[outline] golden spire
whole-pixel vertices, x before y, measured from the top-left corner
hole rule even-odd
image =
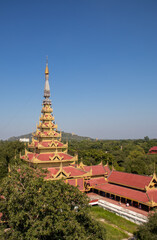
[[[49,74],[48,63],[48,55],[46,58],[46,63],[45,74]]]
[[[48,62],[48,58],[47,56],[46,62],[45,77],[45,83],[44,92],[44,96],[45,100],[43,101],[43,105],[46,104],[52,105],[51,104],[51,100],[49,99],[50,95],[50,90],[49,81],[49,77]]]

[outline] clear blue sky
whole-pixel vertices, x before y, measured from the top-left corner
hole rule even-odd
[[[157,139],[157,11],[157,0],[56,0],[42,1],[38,0],[28,1],[6,0],[0,2],[0,92],[0,139],[5,139],[11,136],[16,136],[34,131],[38,122],[43,98],[44,82],[44,74],[46,58],[48,54],[49,64],[51,96],[56,123],[61,130],[68,132],[73,132],[80,135],[106,139],[139,138],[146,136]]]

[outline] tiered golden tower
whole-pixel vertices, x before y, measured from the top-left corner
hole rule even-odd
[[[41,116],[36,131],[33,135],[31,144],[28,145],[30,151],[25,150],[25,155],[20,157],[32,166],[37,164],[39,166],[48,170],[44,179],[50,181],[62,179],[65,183],[78,187],[80,191],[87,192],[91,190],[103,196],[109,197],[113,196],[114,199],[119,201],[124,200],[125,203],[129,201],[132,205],[137,207],[140,203],[142,209],[148,209],[157,207],[157,191],[156,187],[157,179],[156,174],[151,177],[116,171],[114,169],[110,170],[108,163],[104,166],[102,162],[99,165],[87,166],[82,163],[78,164],[78,156],[72,156],[67,153],[68,149],[68,143],[65,144],[61,142],[61,132],[57,132],[57,126],[54,121],[53,110],[51,106],[48,63],[47,62],[45,72],[45,82],[43,106],[41,112]]]
[[[35,133],[33,135],[31,144],[28,145],[30,152],[26,150],[25,155],[21,157],[32,165],[36,164],[43,168],[56,167],[67,166],[71,164],[72,162],[74,165],[77,160],[78,162],[78,157],[76,154],[74,157],[68,154],[67,155],[68,149],[68,143],[65,144],[61,142],[61,132],[57,132],[57,126],[54,121],[53,110],[51,106],[50,93],[49,80],[49,76],[48,63],[46,64],[45,75],[45,83],[44,94],[43,107],[42,107],[40,120]]]

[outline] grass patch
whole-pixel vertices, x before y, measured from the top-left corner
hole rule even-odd
[[[106,240],[121,240],[125,238],[128,238],[129,236],[127,234],[120,230],[113,227],[106,223],[103,223],[104,226],[106,230]]]
[[[137,226],[136,224],[129,221],[124,218],[121,217],[100,207],[96,206],[92,206],[94,207],[91,207],[91,213],[96,219],[100,219],[101,218],[108,222],[107,223],[116,225],[118,227],[122,229],[131,233],[135,232],[137,230]]]

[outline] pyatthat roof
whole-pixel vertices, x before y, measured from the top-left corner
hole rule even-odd
[[[35,135],[40,136],[40,135],[45,136],[49,136],[53,135],[55,137],[56,135],[56,137],[60,136],[60,133],[59,133],[55,131],[49,132],[51,131],[42,131],[44,132],[38,131],[39,132],[35,133]]]
[[[63,171],[67,173],[69,177],[75,177],[84,176],[82,175],[86,174],[86,172],[80,169],[76,168],[72,166],[65,166],[67,167],[62,167]],[[60,169],[58,166],[57,168],[53,167],[51,168],[47,168],[48,172],[46,179],[51,178],[53,173],[53,175],[57,174],[58,171],[59,173]]]
[[[47,140],[40,142],[36,140],[35,140],[33,144],[32,142],[29,146],[31,147],[31,146],[35,147],[33,146],[37,147],[39,145],[45,147],[52,147],[50,146],[54,143],[57,147],[64,147],[64,144],[61,142],[57,140],[49,141],[45,141]]]
[[[65,160],[72,160],[74,157],[68,154],[60,152],[61,153],[57,152],[58,153],[53,152],[55,153],[42,153],[38,154],[34,153],[29,153],[27,154],[28,158],[29,161],[30,159],[30,161],[34,159],[32,158],[34,158],[41,161],[50,161],[50,158],[52,158],[57,155],[61,158],[62,158],[63,162]],[[20,157],[24,159],[25,159],[25,156]]]
[[[65,145],[61,142],[57,140],[52,141],[51,142],[49,141],[43,141],[39,144],[42,145],[44,147],[49,147],[52,146],[50,145],[54,143],[59,147],[61,147]]]
[[[145,186],[148,186],[152,178],[153,177],[148,176],[144,176],[130,173],[115,171],[114,169],[109,176],[108,178],[108,182],[116,184],[123,185],[128,187],[135,188],[143,190],[145,190]]]

